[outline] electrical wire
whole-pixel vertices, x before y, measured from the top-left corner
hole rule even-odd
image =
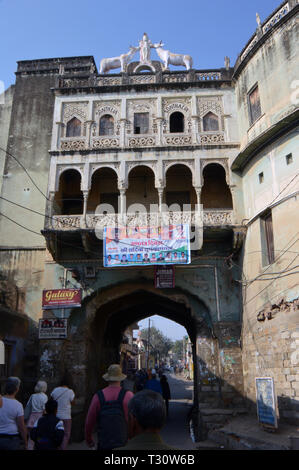
[[[52,220],[56,220],[54,216],[49,216],[43,213],[39,212],[27,207],[7,199],[0,195],[0,199],[5,200],[5,201],[24,209],[41,216],[48,218]],[[158,240],[154,238],[151,239],[154,241],[158,241],[161,246],[169,251],[173,249],[170,247],[165,243],[164,244],[162,240]],[[131,247],[131,244],[118,239],[118,243]],[[127,226],[123,225],[119,225],[123,228],[127,228]],[[63,225],[68,226],[67,222],[64,223],[62,220]],[[114,240],[115,242],[116,238],[112,239],[109,238],[110,241]],[[107,218],[109,218],[109,214],[105,214]],[[114,224],[115,221],[114,221],[111,216],[111,220]],[[19,225],[24,228],[25,227],[20,224]],[[25,228],[29,231],[31,229]],[[0,214],[3,215],[5,218],[5,214]],[[32,232],[37,234],[39,234],[36,232]]]
[[[48,197],[47,197],[35,182],[25,167],[16,157],[6,150],[5,150],[1,147],[0,146],[0,150],[15,160],[21,167],[27,175],[32,183],[39,192],[49,201]]]

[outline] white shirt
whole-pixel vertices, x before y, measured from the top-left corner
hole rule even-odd
[[[57,387],[52,391],[51,396],[54,400],[57,400],[58,404],[57,417],[61,419],[71,419],[71,403],[74,399],[75,395],[73,391],[73,390],[70,389],[65,387]]]
[[[24,415],[24,411],[23,406],[18,400],[9,398],[3,397],[3,404],[0,410],[0,434],[6,434],[15,435],[19,433],[17,422],[17,418]]]
[[[43,412],[45,408],[45,405],[48,400],[48,398],[46,394],[42,392],[38,392],[40,393],[34,393],[32,396],[32,412]]]

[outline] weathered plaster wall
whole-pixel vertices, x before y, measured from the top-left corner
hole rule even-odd
[[[298,80],[296,63],[298,55],[298,23],[294,15],[289,21],[273,31],[258,50],[248,62],[242,71],[240,76],[237,77],[236,86],[237,108],[241,150],[250,142],[254,140],[259,135],[295,109],[298,104],[294,103],[294,87]],[[249,121],[248,98],[248,94],[252,88],[257,82],[259,90],[262,114],[260,118],[251,127]]]
[[[19,164],[11,157],[7,155],[4,171],[8,175],[3,181],[1,195],[12,201],[41,213],[41,215],[30,212],[2,200],[0,204],[1,212],[19,223],[24,225],[34,232],[40,232],[45,221],[42,216],[45,212],[46,198],[41,193],[46,194],[47,189],[49,166],[49,158],[48,151],[50,147],[54,100],[54,96],[51,90],[55,82],[55,76],[39,75],[29,76],[17,76],[12,107],[7,150],[21,162],[42,192],[37,189]],[[16,224],[1,216],[0,236],[1,246],[20,247],[45,246],[43,237],[24,230],[16,230]]]
[[[36,322],[41,318],[42,314],[41,304],[42,292],[44,281],[44,273],[45,249],[37,249],[35,250],[0,250],[0,274],[2,282],[1,286],[1,290],[4,294],[4,303],[7,307],[25,314]]]
[[[11,115],[12,105],[14,93],[14,85],[12,85],[0,95],[0,147],[5,151],[7,147],[8,136],[9,132],[9,128]],[[0,149],[0,189],[2,186],[2,181],[6,157],[4,152]]]

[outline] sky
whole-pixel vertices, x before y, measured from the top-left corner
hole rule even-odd
[[[153,315],[155,316],[150,317],[151,323],[150,321],[150,326],[159,329],[163,334],[165,336],[174,341],[182,339],[187,333],[186,329],[180,325],[172,321],[158,315]],[[138,322],[139,329],[147,329],[149,326],[149,318],[147,318]]]
[[[190,54],[193,58],[193,68],[198,69],[210,69],[224,67],[224,56],[230,57],[233,66],[238,55],[256,29],[256,12],[260,14],[261,22],[265,20],[281,2],[277,0],[215,0],[211,1],[195,0],[152,0],[148,2],[131,0],[0,0],[0,80],[5,89],[15,82],[15,72],[17,68],[17,61],[22,60],[90,55],[94,56],[98,69],[101,58],[117,56],[128,51],[130,45],[137,46],[145,31],[153,43],[163,41],[166,49],[176,53]],[[159,59],[154,50],[151,59]],[[138,60],[137,52],[134,60]]]

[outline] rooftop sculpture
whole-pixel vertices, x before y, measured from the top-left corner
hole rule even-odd
[[[170,64],[176,66],[185,66],[187,70],[191,69],[193,64],[192,57],[189,55],[172,53],[168,50],[163,49],[164,44],[160,41],[159,43],[152,43],[148,37],[147,33],[144,33],[142,38],[139,42],[139,47],[130,46],[130,51],[117,57],[101,59],[100,68],[100,74],[107,74],[111,69],[121,68],[121,72],[126,72],[127,66],[137,51],[140,52],[139,64],[152,68],[151,54],[151,48],[155,49],[159,57],[163,63],[164,70],[168,70]]]

